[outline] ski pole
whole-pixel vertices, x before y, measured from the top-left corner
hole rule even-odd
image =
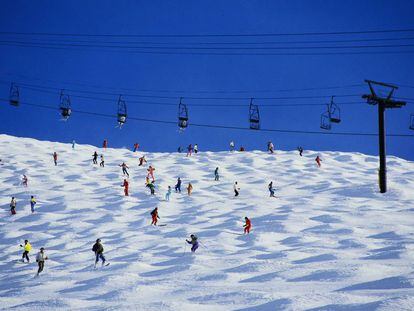
[[[182,253],[181,257],[185,255],[187,244],[187,242],[185,242],[183,254]]]

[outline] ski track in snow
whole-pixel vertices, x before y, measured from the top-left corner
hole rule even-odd
[[[413,236],[414,163],[388,156],[388,193],[380,194],[377,189],[377,158],[357,153],[329,152],[319,153],[323,161],[319,170],[315,163],[316,152],[306,150],[302,158],[295,151],[285,152],[279,151],[272,155],[259,151],[239,153],[221,152],[203,152],[187,158],[185,154],[167,153],[145,153],[149,164],[138,168],[138,158],[143,152],[133,153],[124,149],[109,149],[105,151],[90,145],[77,145],[73,151],[71,145],[0,135],[0,279],[0,310],[11,310],[240,310],[414,310]],[[101,238],[110,266],[93,270],[94,255],[91,249],[96,238]],[[156,196],[152,198],[144,184],[148,165],[156,167]],[[49,258],[40,277],[34,278],[36,270],[35,255],[43,245]],[[121,164],[124,160],[130,168],[130,197],[123,197]],[[27,238],[33,245],[30,264],[18,263],[22,252],[19,246]],[[178,175],[183,179],[182,194],[172,193],[170,203],[163,200],[169,184],[173,189]],[[198,235],[201,244],[196,254],[191,254],[184,240],[192,233]],[[150,227],[150,212],[155,206],[159,206],[160,222],[166,227]],[[105,155],[106,167],[92,166],[92,155],[95,150]],[[245,215],[251,218],[253,228],[250,235],[240,235]],[[17,199],[17,215],[10,216],[9,205],[12,195]],[[269,198],[267,184],[273,180],[278,198]],[[241,188],[240,197],[234,199],[232,187],[234,181],[238,181]],[[30,195],[35,195],[38,202],[34,215],[30,211]],[[29,188],[18,185],[23,173],[29,177]],[[221,180],[215,183],[213,173],[216,166],[220,167]],[[193,196],[187,196],[185,189],[189,181],[194,185]],[[59,154],[58,167],[53,165],[52,154],[55,150]]]

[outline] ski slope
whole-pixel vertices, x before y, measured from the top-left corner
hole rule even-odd
[[[90,145],[77,145],[73,151],[71,145],[0,135],[0,310],[9,310],[211,310],[414,310],[414,163],[393,156],[388,157],[388,193],[380,194],[377,189],[377,158],[357,153],[321,152],[322,167],[318,169],[314,160],[318,153],[305,150],[303,158],[293,151],[278,151],[273,156],[262,151],[242,152],[203,152],[188,158],[184,154],[168,153],[145,153],[148,162],[145,167],[138,167],[138,158],[143,152],[134,153],[125,149],[109,149],[105,151]],[[32,244],[31,261],[42,245],[49,259],[41,276],[34,278],[37,268],[35,261],[29,264],[19,262],[22,252],[19,246],[27,238]],[[110,266],[93,269],[94,255],[91,249],[97,238],[101,238]],[[156,195],[152,196],[144,185],[147,165],[155,166]],[[130,197],[123,196],[121,164],[124,160],[130,168]],[[172,193],[170,202],[163,201],[168,185],[173,187],[179,175],[183,181],[182,194]],[[192,255],[184,240],[194,233],[199,237],[200,248]],[[158,205],[162,227],[150,226],[150,211]],[[92,164],[92,155],[95,150],[105,155],[105,169]],[[245,215],[251,219],[253,227],[250,235],[241,235]],[[17,199],[17,215],[10,216],[9,205],[12,195]],[[273,180],[278,198],[270,198],[267,186]],[[30,195],[34,195],[38,202],[35,213],[30,212]],[[241,189],[239,198],[233,198],[233,184],[237,180]],[[27,189],[19,185],[23,173],[30,179]],[[222,179],[215,183],[213,172],[218,165]],[[188,196],[185,189],[189,181],[194,185],[193,195]],[[58,166],[54,166],[52,154],[55,150],[59,154]]]

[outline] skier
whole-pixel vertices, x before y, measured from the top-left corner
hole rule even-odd
[[[187,156],[186,154],[187,158],[189,156],[191,156],[193,149],[192,145],[190,143],[189,146],[187,148]]]
[[[44,267],[45,260],[49,259],[47,258],[49,257],[45,256],[44,249],[45,248],[41,247],[39,252],[38,253],[36,257],[36,261],[38,264],[38,271],[36,275],[37,277],[43,271]]]
[[[275,193],[273,186],[273,182],[271,181],[268,186],[269,191],[270,193],[270,197],[274,197],[274,193]]]
[[[147,160],[145,159],[145,155],[139,158],[139,165],[137,166],[143,166],[144,163],[147,163]]]
[[[189,182],[187,189],[186,187],[189,197],[191,195],[193,188],[192,184],[190,183]]]
[[[139,144],[137,143],[134,144],[133,152],[136,152],[138,150],[139,146]]]
[[[34,197],[35,196],[31,196],[30,202],[32,214],[34,212],[34,208],[37,202],[36,201]]]
[[[270,140],[268,143],[268,151],[273,154],[274,152],[274,146],[272,142]]]
[[[121,165],[118,166],[122,167],[122,169],[123,175],[127,175],[129,179],[129,174],[127,170],[127,168],[129,168],[125,163],[124,161]]]
[[[245,150],[245,149],[242,145],[239,150],[240,152],[244,152]]]
[[[216,167],[215,172],[214,170],[215,181],[219,181],[219,175],[218,170],[219,172],[219,167]]]
[[[194,147],[194,153],[197,154],[198,152],[198,144],[195,144]]]
[[[303,148],[300,146],[296,149],[299,151],[299,155],[302,156],[303,152]]]
[[[28,240],[25,240],[23,245],[20,244],[20,247],[23,247],[24,251],[22,255],[22,257],[21,261],[24,262],[25,258],[29,264],[30,260],[28,255],[32,248],[32,247]]]
[[[72,142],[72,149],[75,149],[75,143],[76,143],[74,139]]]
[[[27,187],[28,183],[28,179],[26,175],[23,175],[22,181],[22,185],[25,187]]]
[[[13,197],[12,197],[10,205],[10,210],[12,215],[15,215],[16,213],[16,209],[15,211],[17,203],[15,198]]]
[[[151,176],[153,182],[154,180],[155,182],[154,174],[155,168],[154,168],[150,165],[148,169],[147,170],[148,172],[147,177]]]
[[[58,157],[56,152],[54,152],[53,155],[54,163],[56,167],[57,165],[57,159]]]
[[[103,142],[103,147],[106,151],[108,143],[107,139],[106,138]]]
[[[100,159],[101,159],[100,166],[100,167],[104,167],[105,166],[104,163],[105,163],[103,154],[101,154]]]
[[[317,162],[318,167],[321,167],[321,164],[322,160],[319,156],[319,155],[315,158],[316,164]]]
[[[180,145],[177,150],[178,153],[181,153],[182,152],[182,148]]]
[[[235,145],[233,141],[231,141],[230,144],[230,151],[233,152],[235,148]]]
[[[104,250],[104,249],[101,243],[101,239],[97,239],[95,244],[93,246],[92,250],[95,254],[95,269],[100,258],[102,261],[102,265],[103,267],[106,261],[106,260],[103,254]]]
[[[160,218],[158,214],[158,209],[157,207],[151,212],[152,220],[151,225],[155,225],[156,227],[158,219],[160,219]]]
[[[168,188],[167,192],[165,196],[165,200],[168,201],[170,201],[170,197],[172,190],[171,191],[171,186],[168,186]]]
[[[150,190],[151,195],[155,195],[155,188],[154,181],[150,181],[152,182],[149,182],[147,186],[151,189]]]
[[[129,196],[129,183],[125,178],[123,184],[121,187],[124,187],[124,192],[125,196]]]
[[[181,193],[181,181],[180,177],[178,177],[177,182],[177,184],[175,186],[175,192],[177,192]]]
[[[191,234],[190,236],[191,240],[190,241],[186,239],[186,241],[187,243],[192,245],[191,249],[191,253],[192,251],[193,253],[197,250],[199,246],[198,239],[194,234]]]
[[[233,189],[234,187],[235,197],[239,196],[240,187],[239,189],[238,184],[238,183],[237,180],[234,184],[234,185]]]
[[[97,160],[98,156],[97,152],[95,151],[93,155],[93,164],[97,164]]]
[[[249,234],[251,227],[251,222],[249,218],[247,217],[245,217],[245,225],[243,226],[244,228],[244,234],[247,234],[245,233]]]

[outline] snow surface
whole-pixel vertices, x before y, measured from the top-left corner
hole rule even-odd
[[[377,158],[357,153],[327,152],[320,153],[323,161],[319,170],[314,163],[316,152],[306,150],[302,158],[294,151],[278,151],[274,156],[260,151],[238,153],[222,152],[203,152],[188,158],[184,154],[168,153],[145,153],[149,163],[155,167],[157,194],[152,198],[144,185],[147,167],[138,167],[138,158],[143,152],[133,153],[125,149],[110,149],[103,151],[93,146],[64,144],[0,135],[0,240],[0,308],[23,310],[264,310],[414,310],[413,235],[414,163],[394,157],[388,157],[389,193],[379,194],[377,188]],[[46,263],[44,273],[35,279],[36,263],[24,264],[19,262],[22,252],[19,245],[28,238],[34,247],[30,255],[32,260],[40,247],[44,246],[50,259]],[[110,266],[93,270],[94,255],[91,249],[96,238],[101,237]],[[178,176],[183,179],[183,189],[190,181],[194,187],[193,195],[172,193],[170,203],[163,200],[168,184],[173,187]],[[123,197],[121,164],[124,160],[130,167],[130,197]],[[191,254],[184,240],[192,233],[197,234],[202,244],[195,254]],[[150,226],[150,211],[158,205],[163,228]],[[91,164],[94,150],[105,154],[106,168]],[[245,215],[251,218],[253,226],[250,236],[240,235]],[[17,197],[17,215],[11,216],[9,210],[11,196]],[[278,198],[269,198],[267,185],[273,179]],[[233,181],[238,181],[241,188],[240,198],[233,198]],[[34,215],[30,211],[30,195],[35,195],[38,201]],[[23,173],[29,177],[29,185],[26,189],[19,184]],[[215,183],[213,173],[216,166],[220,166],[221,180]],[[58,166],[54,167],[52,155],[55,150],[59,155]]]

